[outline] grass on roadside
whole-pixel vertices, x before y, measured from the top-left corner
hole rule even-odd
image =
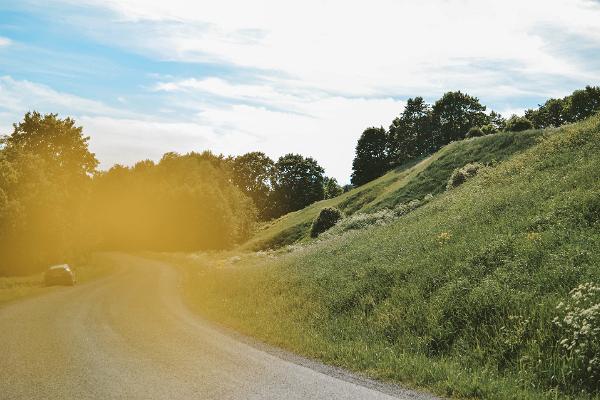
[[[464,184],[434,197],[430,202],[386,225],[356,230],[280,250],[254,253],[198,254],[172,256],[187,272],[188,293],[197,310],[208,318],[272,344],[352,370],[457,398],[514,399],[599,398],[600,302],[600,115],[587,121],[548,132],[538,144],[497,165],[486,168]]]
[[[18,277],[0,277],[0,306],[16,300],[37,295],[53,290],[54,287],[44,287],[43,273],[30,275]],[[70,264],[78,284],[82,284],[101,277],[108,274],[112,270],[112,266],[104,261],[101,255],[94,254]]]

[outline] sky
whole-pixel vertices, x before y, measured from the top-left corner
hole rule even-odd
[[[160,0],[0,0],[0,133],[8,135],[27,110],[73,117],[90,138],[90,146],[105,170],[116,163],[131,165],[142,159],[158,160],[166,152],[212,151],[232,156],[259,149],[273,158],[292,152],[315,158],[340,184],[349,182],[356,141],[367,126],[389,126],[410,97],[421,96],[432,103],[446,91],[461,90],[479,98],[483,105],[508,116],[588,85],[600,85],[600,0],[432,0],[424,1],[390,0],[216,1]]]

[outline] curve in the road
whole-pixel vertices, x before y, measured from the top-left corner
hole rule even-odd
[[[401,389],[377,390],[375,385],[361,385],[359,379],[348,379],[323,372],[328,368],[308,368],[245,343],[215,328],[192,313],[182,304],[179,287],[179,275],[175,269],[163,263],[127,255],[111,255],[120,266],[115,274],[107,278],[73,288],[61,288],[44,295],[0,308],[0,398],[5,399],[384,399],[400,398],[411,399],[432,399],[428,395]]]

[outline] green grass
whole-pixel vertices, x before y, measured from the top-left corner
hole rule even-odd
[[[498,144],[499,157],[486,154],[483,140],[453,144],[417,166],[383,176],[396,186],[380,188],[375,181],[363,190],[377,192],[377,197],[362,208],[388,204],[388,193],[419,193],[434,189],[427,182],[443,182],[455,165],[464,164],[474,154],[506,161],[490,166],[458,188],[441,193],[421,207],[387,225],[363,229],[275,251],[253,253],[199,254],[172,256],[187,272],[188,297],[202,315],[272,344],[384,380],[388,380],[458,398],[513,399],[600,398],[598,380],[592,377],[576,354],[564,350],[558,342],[571,334],[552,321],[562,313],[555,306],[570,299],[569,290],[584,282],[600,283],[600,115],[580,123],[545,132],[525,132],[518,151],[510,152]],[[323,205],[289,215],[288,229],[307,219]],[[592,351],[585,357],[594,357],[600,341],[600,334],[586,343]],[[429,170],[434,165],[443,166],[444,172]],[[409,182],[419,178],[423,189]],[[527,140],[541,138],[534,147]],[[334,201],[348,201],[352,193]],[[454,165],[450,153],[461,159]],[[511,143],[522,140],[514,134]]]
[[[349,216],[357,212],[369,212],[391,207],[417,199],[421,199],[428,194],[437,194],[443,192],[450,176],[454,169],[476,161],[488,164],[501,161],[532,146],[541,135],[542,131],[504,132],[489,136],[460,141],[450,144],[426,159],[412,162],[398,168],[375,180],[335,198],[318,202],[304,209],[286,215],[263,225],[256,235],[241,247],[249,250],[272,249],[295,243],[309,240],[309,233],[312,222],[322,208],[329,207],[337,207]]]
[[[45,293],[54,290],[56,287],[45,287],[43,280],[43,273],[18,277],[0,277],[0,306],[4,305],[17,300]],[[70,264],[78,284],[82,284],[106,275],[112,271],[112,266],[100,255],[93,255],[74,263]]]

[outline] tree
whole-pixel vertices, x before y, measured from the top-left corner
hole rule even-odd
[[[512,115],[507,121],[505,129],[507,131],[518,132],[530,129],[533,129],[533,125],[531,121],[525,117],[521,117],[516,115]]]
[[[38,270],[48,263],[63,261],[82,249],[88,234],[83,215],[89,196],[91,177],[96,171],[98,161],[88,148],[88,138],[83,135],[81,127],[77,127],[71,118],[61,119],[55,114],[42,115],[36,112],[25,113],[23,121],[13,125],[13,132],[1,140],[2,145],[0,191],[5,215],[0,222],[0,264],[9,265],[12,273],[28,273]]]
[[[496,126],[491,124],[489,124],[482,126],[480,129],[484,136],[497,133],[499,131],[497,127]],[[505,122],[503,125],[504,128],[505,124]]]
[[[600,87],[596,86],[597,87],[586,86],[586,88],[582,90],[577,90],[572,93],[573,94],[565,99],[565,119],[569,122],[575,122],[587,118],[600,110]]]
[[[488,125],[492,126],[494,128],[494,132],[505,129],[504,128],[506,123],[506,119],[499,113],[496,112],[492,110],[488,116],[489,120],[489,121]],[[489,127],[487,131],[490,131]]]
[[[565,107],[565,101],[558,99],[549,99],[540,110],[543,112],[545,120],[545,127],[558,127],[562,125],[566,122]]]
[[[388,156],[392,165],[400,165],[408,161],[427,153],[431,145],[431,106],[424,101],[422,97],[409,98],[401,115],[395,119],[389,127]]]
[[[355,156],[352,167],[353,171],[351,178],[352,185],[358,186],[370,181],[382,175],[389,169],[388,156],[388,137],[387,133],[383,127],[378,128],[372,127],[366,129],[362,134],[357,143]]]
[[[533,126],[538,129],[541,129],[549,127],[556,127],[560,126],[566,122],[565,105],[565,100],[559,99],[550,99],[543,104],[545,105],[540,105],[537,110],[529,109],[525,112],[525,118],[531,121]]]
[[[345,184],[347,185],[342,186],[343,193],[349,192],[350,190],[354,189],[354,185],[350,184]]]
[[[582,90],[575,90],[572,94],[561,99],[550,99],[536,109],[528,109],[525,113],[525,117],[529,119],[533,124],[535,128],[557,127],[569,122],[575,122],[587,118],[600,110],[600,87],[595,87],[587,86]]]
[[[99,232],[101,248],[131,250],[186,251],[205,249],[222,249],[246,239],[252,230],[256,215],[252,200],[231,182],[227,164],[219,157],[206,152],[188,154],[166,153],[157,164],[147,161],[141,162],[130,168],[117,165],[106,172],[95,175],[89,217],[93,230]]]
[[[340,186],[335,178],[325,177],[324,180],[324,198],[327,199],[333,198],[338,196],[342,194],[344,189]]]
[[[432,111],[432,117],[434,140],[432,151],[453,141],[463,139],[470,128],[477,126],[483,126],[489,122],[489,118],[485,113],[486,107],[480,104],[478,99],[458,91],[456,92],[447,92],[434,105]]]
[[[272,216],[277,217],[292,211],[301,209],[315,202],[324,198],[323,178],[324,170],[314,159],[296,154],[289,154],[280,157],[274,166],[271,178],[272,196],[274,207]]]
[[[232,164],[234,184],[253,200],[261,219],[267,219],[270,213],[269,198],[271,189],[270,184],[270,180],[274,164],[273,160],[261,152],[251,152],[234,158]]]
[[[82,127],[75,126],[75,121],[70,118],[60,119],[57,114],[50,114],[42,115],[36,111],[26,113],[22,122],[13,125],[14,129],[12,134],[3,138],[3,142],[10,157],[11,152],[23,152],[34,154],[42,159],[47,167],[74,176],[80,177],[85,175],[90,176],[95,172],[98,162],[94,154],[89,151],[88,146],[89,137],[83,136]]]

